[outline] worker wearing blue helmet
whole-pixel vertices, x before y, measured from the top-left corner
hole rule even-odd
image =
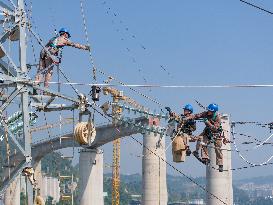
[[[66,28],[61,28],[59,31],[59,35],[56,36],[50,39],[49,41],[42,50],[40,54],[40,58],[38,71],[35,78],[36,83],[39,84],[42,80],[43,76],[44,78],[44,85],[45,87],[49,87],[49,81],[51,80],[53,72],[53,68],[55,64],[59,64],[61,60],[61,53],[62,49],[66,46],[70,46],[76,48],[86,50],[90,50],[90,47],[86,45],[80,45],[82,44],[72,42],[69,38],[71,37],[70,31]]]
[[[211,143],[213,143],[215,148],[216,158],[216,163],[219,167],[219,172],[223,172],[223,158],[222,149],[221,151],[223,137],[222,133],[221,120],[220,116],[218,113],[219,108],[217,104],[213,103],[208,105],[207,110],[207,111],[191,116],[188,119],[194,120],[199,119],[203,119],[204,123],[205,123],[205,127],[203,131],[197,138],[196,152],[195,150],[193,153],[194,155],[199,158],[199,151],[201,148],[201,154],[202,162],[206,165],[210,163],[210,159],[209,158],[207,145]]]
[[[196,129],[196,122],[193,120],[185,120],[186,117],[188,117],[192,116],[193,110],[193,109],[192,105],[188,104],[186,104],[183,108],[183,114],[181,115],[177,115],[176,113],[172,112],[171,114],[171,118],[175,119],[177,123],[177,128],[175,132],[175,135],[172,140],[173,140],[172,145],[173,157],[175,162],[181,162],[185,161],[185,153],[188,157],[191,153],[189,146],[189,141],[191,141],[192,135],[193,133]]]

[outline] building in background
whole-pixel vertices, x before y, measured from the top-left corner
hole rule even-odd
[[[46,200],[49,196],[53,198],[53,203],[55,204],[59,202],[60,200],[60,183],[58,179],[53,177],[43,176],[42,179],[42,183],[43,187],[41,189],[41,197]]]
[[[205,203],[203,199],[195,199],[185,202],[176,202],[168,203],[168,205],[205,205]]]
[[[47,197],[52,197],[53,199],[53,204],[55,204],[59,202],[60,200],[60,183],[58,179],[58,178],[51,177],[43,175],[42,178],[42,187],[40,187],[40,194],[42,198],[46,201],[49,198]],[[26,188],[25,181],[25,177],[21,176],[20,181],[21,179],[21,192],[25,193]]]

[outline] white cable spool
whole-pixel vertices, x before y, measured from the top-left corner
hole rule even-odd
[[[81,122],[77,124],[74,131],[75,139],[79,144],[83,145],[87,145],[92,143],[95,139],[96,135],[96,131],[94,126],[92,122]]]

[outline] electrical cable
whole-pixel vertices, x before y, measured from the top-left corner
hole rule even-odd
[[[160,156],[155,153],[147,147],[142,143],[133,137],[131,136],[132,140],[133,139],[141,145],[147,149],[151,152],[158,157],[169,166],[184,176],[193,183],[195,184],[206,192],[209,193],[209,194],[217,199],[222,202],[222,203],[227,205],[227,203],[226,203],[218,197],[212,193],[210,192],[205,188],[201,185],[199,184],[194,180],[175,167],[166,160],[164,159]],[[96,111],[102,116],[110,122],[112,121],[107,117],[111,117],[100,112],[96,109],[94,108],[95,112]],[[97,106],[96,104],[93,105]]]
[[[233,131],[234,131],[234,127],[232,125],[232,129],[231,133],[233,137],[233,143],[236,150],[241,159],[247,163],[248,164],[254,166],[267,164],[269,162],[273,159],[273,155],[271,156],[265,161],[263,163],[257,164],[251,162],[244,157],[238,149],[236,142],[236,137]]]
[[[233,134],[237,134],[241,136],[244,136],[249,138],[253,138],[254,140],[255,141],[259,143],[261,143],[263,142],[255,137],[248,135],[240,133],[237,133],[233,132]],[[207,110],[207,108],[201,104],[198,100],[195,100],[199,107],[200,107],[205,110]],[[222,130],[228,132],[228,133],[232,133],[228,130]],[[271,123],[268,123],[269,126]],[[234,125],[233,121],[232,124]]]
[[[174,170],[178,172],[184,176],[193,183],[195,184],[206,192],[209,193],[209,194],[217,199],[222,202],[222,203],[227,205],[227,203],[226,203],[218,197],[199,184],[194,180],[175,167],[166,160],[164,159],[160,156],[159,156],[151,150],[144,145],[139,141],[133,137],[131,135],[131,139],[132,138],[141,145],[143,146],[158,157],[169,166],[173,168]],[[94,109],[97,112],[103,117],[106,119],[110,122],[111,122],[111,120],[107,118],[110,116],[104,114],[99,111],[93,106],[91,105],[94,105],[98,107],[98,104],[97,106],[94,102],[94,104],[90,104]]]
[[[63,85],[67,85],[71,84],[73,85],[90,86],[94,85],[101,86],[123,87],[127,87],[146,88],[185,88],[189,89],[190,88],[194,89],[203,88],[273,88],[273,84],[245,84],[239,85],[241,84],[233,85],[169,85],[149,84],[129,84],[124,83],[117,79],[111,76],[110,78],[113,80],[114,80],[119,84],[99,83],[82,83],[78,82],[62,83]],[[104,71],[100,70],[97,67],[97,72],[98,70],[101,74],[106,76],[109,77]],[[50,84],[57,84],[58,82],[51,81]],[[201,108],[205,108],[204,106]]]
[[[248,2],[244,0],[238,0],[248,5],[260,10],[269,14],[273,15],[273,12],[272,12],[261,7],[254,4]]]
[[[205,88],[236,88],[247,88],[251,87],[252,88],[269,87],[273,87],[273,85],[233,85],[215,86],[179,86],[164,86],[152,85],[148,85],[148,87],[158,87],[175,88]],[[120,84],[125,87],[147,87],[147,85],[135,85],[133,86],[127,85],[124,83],[123,83],[116,79],[113,79],[119,82],[119,84]],[[161,106],[163,106],[162,104],[152,99],[149,99],[149,98],[149,96],[147,96],[134,89],[130,89],[136,92],[146,98],[147,98],[152,101]],[[265,165],[264,162],[263,164],[257,165],[253,164],[252,166],[261,166]],[[102,74],[107,76],[105,72],[101,71]],[[83,10],[83,4],[81,0],[81,7]],[[102,113],[96,110],[98,112],[103,116],[104,116]],[[86,33],[87,37],[88,37],[87,31]],[[241,0],[241,1],[245,3],[245,2]],[[86,25],[86,21],[84,24]],[[83,14],[84,16],[84,13]],[[93,68],[94,70],[94,67]]]
[[[273,134],[271,134],[268,138],[256,146],[255,149],[256,149],[267,143],[269,139],[270,140],[273,136]]]
[[[273,165],[273,162],[268,162],[270,163],[259,164],[247,166],[240,167],[234,168],[227,170],[223,170],[226,171],[230,171],[228,170],[232,171],[236,171],[239,170],[252,168],[264,166]]]
[[[233,88],[238,87],[242,88],[247,87],[273,87],[273,85],[228,85],[224,86],[153,86],[154,87],[176,87],[191,88],[203,88],[201,87],[210,88]],[[148,99],[162,107],[163,107],[163,104],[162,104],[156,100],[144,94],[137,90],[132,88],[132,87],[133,86],[129,87],[129,88],[143,97],[144,97]],[[31,33],[35,36],[41,46],[41,38],[34,34],[34,33],[30,28]],[[100,72],[102,74],[108,77],[110,76],[105,73],[105,72],[100,69],[96,68],[96,70]],[[126,84],[112,77],[110,77],[119,83],[120,84],[124,86],[126,86]],[[148,87],[147,86],[147,85],[144,85],[140,86],[137,87]],[[84,5],[82,4],[81,4],[82,6]],[[149,87],[151,87],[152,86],[148,86]]]
[[[91,46],[89,40],[88,34],[87,25],[84,9],[83,2],[83,0],[79,0],[80,2],[80,6],[81,12],[83,23],[85,36],[87,44],[89,47],[89,53],[90,61],[92,66],[93,78],[94,82],[98,81],[97,80],[96,75],[96,68],[94,62],[93,56],[91,50]]]
[[[63,69],[59,67],[59,70],[60,72],[63,76],[74,91],[77,95],[80,95],[79,91],[72,85],[74,84],[71,84],[69,78],[64,74],[66,73],[62,70]],[[64,83],[60,83],[58,84],[62,84]]]
[[[46,47],[44,46],[41,38],[40,37],[40,36],[33,32],[33,30],[29,27],[28,26],[29,30],[36,39],[40,45],[44,48]],[[132,88],[129,89],[133,90],[138,93],[144,97],[148,98],[149,99],[158,104],[160,104],[160,103],[147,96]],[[99,70],[99,72],[107,76],[106,73],[101,70]],[[83,2],[80,0],[81,6],[82,10],[83,8]],[[81,14],[83,14],[83,19],[85,19],[84,13]],[[119,81],[119,83],[125,85],[125,84]],[[84,24],[86,26],[86,20]],[[93,65],[93,70],[94,72],[94,68],[95,68]],[[87,26],[86,28],[85,26],[86,30],[87,32]],[[87,35],[88,38],[88,34],[86,33]],[[75,88],[74,91],[76,92]],[[58,84],[60,83],[58,82],[57,82]],[[83,12],[83,10],[81,11]]]
[[[137,41],[137,38],[135,34],[131,33],[129,27],[125,25],[123,20],[117,20],[118,23],[123,26],[123,30],[127,33],[129,37],[135,41]],[[110,13],[113,17],[114,18],[118,18],[119,14],[111,9],[111,7],[109,6],[107,1],[103,1],[101,5],[103,5],[104,6],[106,10],[106,14],[110,15]],[[173,78],[173,76],[169,70],[163,65],[159,65],[160,69],[167,73],[167,75],[171,78]],[[141,49],[147,51],[147,46],[140,42],[140,43],[138,42],[139,45]],[[115,21],[113,20],[112,19],[112,24],[115,24]],[[125,39],[126,38],[121,38],[121,41],[124,41]],[[130,50],[127,46],[127,51],[130,52],[131,48]],[[119,32],[119,29],[116,29],[116,32]],[[135,59],[136,58],[133,58],[133,62]],[[143,77],[144,79],[144,76]]]
[[[146,83],[147,85],[147,79],[144,75],[142,67],[138,61],[137,60],[136,56],[133,55],[131,51],[133,50],[127,46],[126,45],[126,50],[134,65],[136,65],[136,68],[139,73],[139,76],[140,74],[145,84]],[[121,35],[123,35],[120,33],[120,29],[114,29],[115,31]],[[121,41],[124,42],[125,40],[125,38],[123,37],[121,37]],[[115,25],[115,21],[113,20],[112,19],[112,24]],[[117,16],[114,12],[114,16],[116,17]],[[106,13],[109,14],[108,10]],[[120,25],[121,23],[123,21],[120,21]],[[128,29],[124,29],[127,31],[128,31]],[[135,35],[131,35],[134,36],[135,38]]]
[[[81,12],[83,20],[85,32],[86,39],[89,46],[90,46],[89,40],[88,38],[88,34],[86,22],[85,15],[84,16],[83,0],[80,0]],[[102,69],[95,68],[93,60],[93,58],[92,58],[91,63],[93,67],[93,77],[95,82],[96,80],[96,71],[100,71],[99,72],[107,77],[109,77],[109,75],[108,75],[103,71],[102,70]],[[144,97],[161,106],[164,106],[156,100],[155,100],[148,96],[132,88],[129,88],[132,90],[137,93],[143,97]],[[120,84],[126,85],[125,84],[120,81],[111,77],[112,79],[116,81]],[[92,57],[91,49],[90,50],[90,57]]]

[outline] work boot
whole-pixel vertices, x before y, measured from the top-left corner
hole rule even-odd
[[[186,156],[190,156],[191,154],[191,150],[188,148],[186,151]]]
[[[208,165],[209,165],[210,161],[210,159],[204,158],[203,157],[202,162],[203,164]]]
[[[218,168],[219,172],[223,172],[223,165],[219,165],[219,170]]]
[[[198,151],[193,151],[193,155],[198,158],[199,158],[199,154]]]
[[[45,92],[44,90],[43,95],[50,96],[51,96],[51,93],[50,93],[46,91]]]
[[[37,89],[33,89],[33,95],[38,95]]]

